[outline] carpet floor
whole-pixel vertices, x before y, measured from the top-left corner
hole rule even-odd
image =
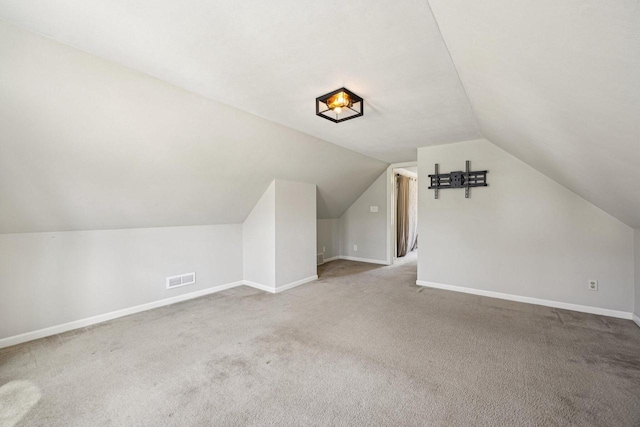
[[[415,256],[406,261],[390,267],[339,260],[320,266],[320,280],[274,295],[243,286],[197,299],[125,317],[83,329],[0,350],[0,425],[41,426],[187,426],[233,425],[278,426],[294,425],[539,426],[640,426],[640,329],[630,321],[426,288],[417,287]]]

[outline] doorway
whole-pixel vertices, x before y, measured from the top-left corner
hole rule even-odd
[[[407,257],[412,258],[416,257],[418,246],[418,183],[417,166],[401,168],[395,168],[393,171],[394,180],[395,222],[395,255],[394,260]]]
[[[416,161],[399,164],[392,164],[388,170],[388,193],[389,205],[388,236],[389,264],[402,263],[417,261],[418,237],[418,185],[419,180]]]

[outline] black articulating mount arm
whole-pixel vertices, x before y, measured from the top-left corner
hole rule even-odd
[[[484,187],[488,186],[486,179],[487,170],[481,171],[470,171],[470,161],[466,161],[466,172],[456,171],[444,174],[439,174],[439,165],[435,163],[435,174],[429,176],[431,185],[427,188],[435,190],[435,199],[438,199],[438,193],[439,189],[456,188],[465,188],[465,198],[470,198],[470,187]]]

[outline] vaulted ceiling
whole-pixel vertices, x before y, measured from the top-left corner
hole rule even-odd
[[[260,177],[247,193],[246,200],[256,199],[265,178],[281,170],[290,179],[314,181],[324,178],[320,203],[326,217],[338,215],[356,192],[389,162],[415,160],[417,147],[485,137],[631,226],[640,227],[640,81],[640,8],[636,0],[602,1],[445,0],[371,1],[262,1],[202,0],[185,3],[166,0],[59,1],[29,0],[0,0],[0,18],[97,56],[128,67],[204,97],[183,93],[175,99],[156,100],[160,92],[178,90],[155,80],[163,89],[144,90],[151,82],[128,87],[123,78],[102,88],[125,87],[107,113],[119,119],[105,135],[85,134],[102,132],[82,111],[66,110],[67,117],[56,117],[55,103],[46,107],[52,115],[40,118],[55,123],[77,113],[81,119],[77,127],[55,129],[61,140],[81,132],[107,156],[113,139],[124,134],[172,135],[200,155],[190,144],[200,144],[216,154],[189,160],[188,151],[179,153],[168,137],[160,149],[177,157],[143,159],[141,174],[153,175],[154,167],[190,168],[190,162],[216,157],[220,165],[239,165],[241,157],[256,150],[264,157],[284,159],[266,168],[256,163],[251,169]],[[132,218],[154,217],[150,210],[168,188],[191,195],[189,199],[176,198],[177,203],[193,203],[203,216],[179,214],[138,223],[168,225],[208,222],[233,222],[249,208],[242,206],[228,216],[203,202],[204,194],[227,194],[214,182],[227,183],[238,177],[223,167],[216,174],[200,170],[185,181],[146,183],[157,189],[139,208],[116,216]],[[3,102],[5,119],[22,140],[29,139],[32,148],[16,156],[20,148],[0,135],[0,149],[21,161],[27,154],[44,159],[47,155],[45,131],[35,137],[29,123],[18,126],[25,113],[34,113],[29,120],[39,119],[28,102],[62,94],[46,87],[77,72],[52,77],[44,71],[18,86],[0,80],[0,87],[19,108]],[[314,116],[314,98],[342,85],[365,97],[365,117],[336,125]],[[248,126],[258,119],[205,99],[217,101],[266,119],[257,128],[274,127],[269,142],[286,133],[279,151],[265,152],[242,131],[232,138],[216,118],[204,129],[208,116],[243,116],[237,122]],[[21,67],[48,67],[33,51],[35,43],[12,50],[5,42],[2,60],[18,54],[25,62],[3,76],[20,79]],[[347,190],[336,184],[342,154],[362,167],[365,177]],[[112,159],[111,170],[138,165],[125,151],[153,152],[143,136],[128,143],[121,157]],[[96,81],[86,85],[86,110],[101,92],[90,93],[97,83],[124,72],[105,62],[92,74]],[[294,158],[286,155],[297,139],[309,141],[309,147]],[[117,204],[120,189],[99,183],[107,200]],[[306,157],[315,158],[325,152],[316,175],[309,176]],[[117,115],[118,105],[134,106],[129,119]],[[229,194],[215,200],[233,205],[242,203]],[[346,150],[338,153],[333,143],[383,161],[377,161]],[[173,122],[173,102],[185,107]],[[180,130],[179,122],[195,122],[199,125]],[[106,223],[113,207],[102,206]],[[59,51],[57,61],[76,56]],[[73,102],[80,86],[66,93]],[[0,181],[0,194],[11,186]],[[68,222],[83,222],[81,213]],[[39,81],[39,91],[29,89]]]
[[[486,138],[627,224],[636,228],[640,227],[640,4],[637,0],[571,0],[567,1],[549,0],[525,1],[503,0],[429,0],[470,100],[482,134]]]
[[[35,0],[0,0],[0,17],[80,49],[138,70],[199,94],[386,162],[397,162],[416,158],[416,147],[479,138],[472,112],[436,24],[425,0],[386,1],[352,0],[301,1],[297,0],[205,0],[182,2],[171,0],[58,0],[54,2]],[[315,117],[315,98],[343,86],[366,98],[365,118],[337,124]]]
[[[351,204],[387,167],[385,163],[178,88],[141,73],[44,38],[0,21],[0,199],[0,233],[105,229],[232,223],[242,223],[273,178],[312,183],[318,186],[317,206],[319,218],[338,218]]]

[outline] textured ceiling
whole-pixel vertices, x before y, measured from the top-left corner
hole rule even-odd
[[[318,184],[318,217],[339,217],[351,204],[386,168],[387,164],[175,87],[147,75],[85,53],[0,21],[0,229],[1,233],[76,230],[230,223],[242,223],[272,179],[277,178]]]
[[[565,1],[551,0],[525,1],[503,0],[431,0],[430,3],[468,95],[482,133],[486,138],[627,224],[636,228],[640,227],[640,4],[637,0],[575,0]]]
[[[480,136],[466,96],[426,1],[344,0],[305,1],[295,0],[199,0],[184,2],[169,0],[56,0],[0,0],[0,18],[27,28],[88,52],[141,71],[196,93],[387,162],[416,160],[416,147],[474,139]],[[365,98],[365,117],[337,124],[315,116],[315,98],[343,85]]]

